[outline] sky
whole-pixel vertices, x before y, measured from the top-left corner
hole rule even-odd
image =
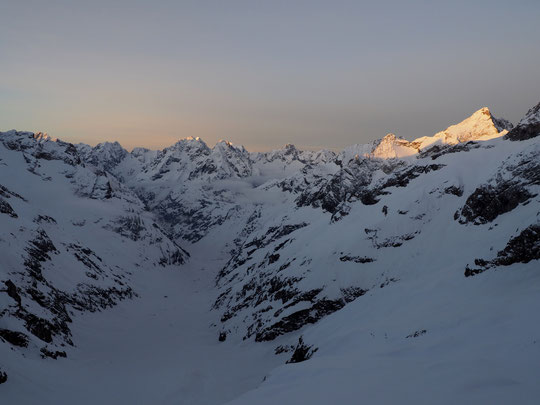
[[[336,149],[381,138],[389,131],[407,139],[431,135],[461,120],[485,105],[496,115],[516,123],[540,98],[540,0],[486,1],[339,1],[296,0],[248,1],[140,1],[132,0],[54,1],[0,0],[0,131],[12,129],[46,132],[63,140],[93,144],[105,141],[118,141],[128,149],[138,146],[160,149],[187,136],[199,136],[211,145],[223,138],[254,151],[275,149],[289,142],[307,149]]]

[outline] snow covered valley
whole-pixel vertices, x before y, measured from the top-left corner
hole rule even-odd
[[[126,404],[219,404],[257,386],[272,367],[276,367],[285,360],[274,355],[272,345],[255,345],[247,343],[232,345],[220,344],[215,333],[209,326],[217,318],[209,310],[209,303],[212,299],[213,274],[194,260],[181,272],[168,269],[154,272],[139,272],[132,281],[133,288],[140,294],[137,299],[122,302],[107,311],[81,315],[76,319],[73,329],[78,348],[70,350],[67,358],[57,360],[23,357],[15,351],[3,352],[2,360],[11,365],[9,377],[12,384],[2,384],[2,397],[9,400],[5,403]]]
[[[540,103],[515,126],[493,116],[486,107],[446,130],[408,142],[391,134],[370,144],[352,146],[339,153],[300,151],[291,145],[268,153],[251,153],[224,140],[211,149],[199,138],[187,138],[159,152],[138,148],[129,153],[118,144],[74,145],[40,134],[12,131],[0,133],[0,398],[2,404],[328,404],[333,403],[496,404],[540,402],[540,135]]]

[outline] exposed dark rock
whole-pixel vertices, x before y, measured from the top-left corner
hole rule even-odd
[[[20,307],[21,303],[21,298],[14,283],[10,280],[3,281],[7,288],[7,290],[6,291],[8,295],[9,296],[15,300]]]
[[[57,328],[48,321],[44,319],[38,317],[32,314],[28,314],[26,317],[26,324],[25,326],[32,334],[45,342],[50,343],[52,342],[52,336]]]
[[[468,197],[462,209],[456,212],[454,218],[463,224],[467,223],[484,224],[492,221],[500,215],[512,211],[521,204],[526,204],[531,199],[536,197],[534,186],[540,186],[540,161],[538,157],[538,149],[533,145],[514,158],[508,160],[502,164],[497,173],[488,183],[480,186]]]
[[[295,306],[296,305],[301,302],[309,302],[314,303],[317,296],[322,290],[322,288],[317,288],[301,293],[297,293],[292,300],[283,307],[284,309]],[[286,301],[282,303],[286,303],[289,299]]]
[[[385,181],[380,189],[382,190],[391,187],[406,187],[410,181],[418,177],[422,174],[426,174],[434,171],[439,170],[445,166],[441,164],[432,164],[428,165],[417,165],[400,170],[395,172],[390,178]]]
[[[464,273],[465,277],[470,277],[481,273],[485,271],[487,269],[471,269],[467,263]]]
[[[468,141],[468,142],[456,144],[457,145],[434,145],[419,153],[418,159],[429,157],[434,160],[444,155],[449,154],[469,151],[473,149],[477,149],[482,146],[477,142],[472,141]]]
[[[454,219],[458,219],[461,224],[472,223],[477,225],[487,223],[492,221],[500,215],[511,211],[521,204],[534,196],[522,185],[512,180],[499,182],[496,186],[487,185],[477,188],[467,199],[465,204],[460,212],[456,212]]]
[[[34,217],[34,222],[39,223],[43,223],[43,222],[55,224],[57,223],[55,219],[49,216],[45,215],[38,215],[35,219]]]
[[[360,199],[363,203],[368,204],[377,203],[376,199],[368,188],[372,180],[374,172],[381,167],[382,163],[378,160],[366,159],[355,159],[342,168],[334,175],[328,179],[319,179],[318,183],[302,190],[296,201],[297,206],[312,206],[316,208],[320,207],[325,211],[335,214],[339,211],[341,212],[340,218],[348,214],[343,204],[353,199]]]
[[[15,197],[23,201],[27,202],[27,200],[20,195],[10,190],[6,187],[0,184],[0,196],[4,197],[9,199],[11,197]]]
[[[39,281],[44,281],[41,272],[42,263],[51,259],[49,253],[58,251],[49,237],[43,229],[39,229],[36,233],[34,239],[30,240],[28,245],[25,249],[28,254],[24,262],[25,267],[30,271],[32,278]]]
[[[62,292],[53,286],[46,280],[41,272],[42,263],[51,259],[50,253],[58,251],[46,233],[42,230],[38,230],[35,238],[30,241],[26,249],[28,254],[24,261],[27,272],[18,287],[10,280],[4,282],[7,288],[8,295],[18,303],[18,309],[11,315],[23,321],[26,329],[32,334],[47,343],[52,343],[55,337],[59,337],[59,341],[72,345],[70,328],[71,318],[68,311],[69,307],[82,311],[94,311],[112,306],[120,299],[132,297],[133,293],[130,287],[119,288],[115,287],[103,288],[81,283],[76,286],[76,291],[71,293]],[[96,274],[103,274],[103,278],[109,278],[108,274],[101,269],[100,264],[102,260],[92,250],[71,243],[66,249],[74,252],[75,257],[94,273],[90,274],[94,279]],[[32,307],[21,306],[21,295],[40,306],[48,315],[46,320],[39,311],[39,316],[34,313],[30,312]],[[121,281],[115,279],[115,284],[122,285]]]
[[[540,224],[533,224],[523,230],[518,236],[511,238],[504,249],[498,252],[496,258],[491,260],[479,259],[475,259],[475,264],[477,268],[470,268],[467,264],[464,274],[466,278],[483,272],[491,268],[499,266],[508,266],[517,263],[527,263],[531,261],[540,259]]]
[[[375,259],[365,256],[354,256],[344,255],[346,256],[341,256],[339,260],[343,262],[352,261],[356,263],[370,263],[375,261]]]
[[[356,287],[350,287],[346,288],[342,288],[340,289],[342,294],[343,294],[343,298],[346,303],[349,303],[353,301],[357,298],[364,295],[368,292],[368,290]]]
[[[110,172],[129,154],[118,142],[105,142],[97,144],[90,152],[83,154],[85,162],[93,165],[103,170]]]
[[[7,373],[4,372],[0,370],[0,384],[2,384],[6,382],[8,378],[8,377]]]
[[[221,331],[219,335],[218,339],[220,342],[224,342],[225,341],[227,337],[227,333],[225,331]]]
[[[369,159],[358,159],[342,170],[314,192],[308,190],[304,191],[296,201],[298,206],[312,205],[314,207],[319,207],[333,214],[333,221],[338,220],[348,214],[349,208],[347,204],[358,199],[365,205],[372,205],[378,203],[380,196],[389,194],[388,188],[395,187],[406,187],[410,181],[425,173],[441,169],[445,165],[437,164],[411,166],[397,160],[393,165],[389,162]],[[382,170],[389,176],[381,183],[371,185],[373,174],[378,169]],[[383,208],[383,213],[388,210]]]
[[[276,355],[283,353],[287,353],[295,350],[295,346],[291,345],[280,345],[276,347],[274,352],[275,352]]]
[[[451,194],[460,197],[463,195],[463,188],[462,186],[458,187],[453,185],[444,189],[444,193],[447,194]]]
[[[295,231],[308,225],[307,223],[300,223],[298,224],[286,224],[281,226],[268,228],[267,232],[261,239],[255,238],[249,242],[244,245],[244,248],[248,248],[252,246],[259,248],[265,247],[269,244],[278,240],[285,236],[286,236]]]
[[[292,242],[290,241],[295,239],[288,239],[286,240],[278,245],[278,246],[275,247],[274,250],[275,251],[281,250],[287,243]]]
[[[291,262],[287,262],[282,265],[280,267],[278,271],[282,271],[288,268],[291,264]]]
[[[42,359],[43,358],[49,358],[56,359],[59,357],[66,358],[67,356],[66,352],[64,351],[51,351],[49,350],[45,347],[44,347],[40,349]]]
[[[268,257],[268,263],[271,264],[272,264],[279,260],[280,256],[279,254],[273,254]]]
[[[73,254],[77,260],[90,270],[94,272],[101,273],[103,272],[99,264],[103,261],[100,257],[95,254],[91,249],[82,247],[82,246],[75,244],[69,244],[67,248],[68,251],[73,251]]]
[[[374,248],[378,249],[392,247],[398,247],[402,246],[405,241],[411,240],[420,232],[418,231],[411,233],[396,236],[392,236],[384,239],[380,242],[380,238],[378,235],[378,229],[369,229],[367,228],[364,230],[367,235],[367,239],[371,240]]]
[[[15,346],[22,347],[27,347],[28,345],[28,337],[23,333],[6,329],[0,329],[0,338],[4,339],[6,341]]]
[[[231,258],[222,270],[221,269],[216,278],[217,285],[229,274],[234,270],[252,259],[252,254],[258,250],[267,246],[279,240],[295,231],[309,225],[306,222],[295,224],[286,224],[275,227],[269,227],[263,237],[255,237],[244,243],[239,242],[237,248],[232,251]],[[259,263],[259,267],[266,265],[266,259],[270,265],[279,259],[280,255],[276,253],[275,254],[267,255],[262,263]],[[274,248],[274,252],[280,250],[289,242],[294,239],[287,239]],[[290,263],[284,265],[284,270]]]
[[[183,239],[191,242],[195,242],[199,240],[209,233],[211,229],[222,224],[231,217],[242,211],[243,207],[238,204],[231,205],[224,194],[222,197],[222,191],[208,191],[195,200],[191,200],[187,201],[182,199],[182,194],[171,193],[166,197],[156,201],[156,197],[155,193],[141,190],[137,190],[137,194],[147,207],[150,210],[157,216],[158,221],[165,229],[168,236],[174,240]]]
[[[499,132],[501,132],[504,130],[510,131],[513,127],[513,124],[507,120],[503,118],[497,118],[492,116],[491,118],[494,125]]]
[[[521,141],[533,138],[540,135],[540,102],[536,106],[530,109],[523,120],[507,134],[506,133],[505,138],[514,141]]]
[[[284,304],[294,297],[295,297],[299,294],[299,290],[294,286],[301,279],[295,278],[281,278],[276,276],[271,278],[268,283],[264,283],[263,286],[265,287],[263,291],[266,290],[270,298],[277,301],[280,300]]]
[[[381,289],[387,286],[391,283],[399,281],[399,279],[393,278],[386,278],[384,282],[379,285],[379,289],[380,287]]]
[[[137,215],[133,216],[120,217],[116,221],[116,227],[112,227],[112,230],[117,233],[134,241],[138,241],[141,237],[141,233],[145,230],[144,221]]]
[[[531,261],[540,259],[540,224],[536,224],[528,227],[522,231],[519,235],[514,238],[510,239],[505,248],[497,254],[496,264],[507,266],[516,263],[527,263]]]
[[[6,214],[13,218],[18,218],[18,216],[9,203],[2,198],[0,196],[0,213]]]
[[[73,144],[60,141],[56,141],[60,145],[65,145],[64,153],[65,155],[63,160],[64,162],[73,166],[76,165],[81,164],[81,159],[78,152],[76,148]]]
[[[516,127],[506,135],[506,138],[513,141],[520,141],[530,139],[539,135],[540,133],[540,122],[538,122],[533,124],[525,126],[518,126]]]
[[[415,338],[423,335],[427,333],[427,330],[423,329],[421,330],[415,331],[415,332],[410,334],[405,337],[407,338]]]
[[[36,232],[36,235],[34,239],[30,241],[30,245],[36,249],[32,249],[32,255],[41,261],[45,261],[50,259],[47,253],[58,251],[49,237],[44,230],[41,229]]]
[[[319,349],[317,348],[313,348],[313,346],[309,346],[305,344],[302,336],[300,336],[297,344],[291,357],[286,363],[297,363],[305,361],[311,358],[314,353]]]
[[[69,296],[67,302],[75,309],[82,311],[88,311],[93,312],[108,308],[115,306],[117,302],[126,299],[130,299],[137,295],[132,289],[131,287],[117,287],[103,288],[88,284],[79,284],[77,287],[77,293]]]
[[[159,264],[163,266],[168,265],[175,265],[184,264],[186,261],[186,257],[190,256],[188,252],[181,248],[177,244],[177,249],[171,252],[169,252],[161,258]]]
[[[318,301],[310,308],[297,311],[289,315],[284,317],[279,321],[263,329],[256,334],[255,340],[259,342],[272,340],[279,336],[299,329],[305,325],[315,323],[323,317],[340,309],[346,304],[343,300],[331,300],[323,299]]]

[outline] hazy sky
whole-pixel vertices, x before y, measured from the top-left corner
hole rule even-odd
[[[489,106],[494,114],[516,122],[540,99],[540,0],[440,1],[278,1],[112,1],[51,1],[0,0],[0,130],[17,129],[45,132],[68,141],[94,144],[106,140],[117,140],[129,149],[135,146],[162,148],[186,136],[200,136],[211,145],[223,138],[253,150],[271,149],[289,143],[311,148],[339,148],[356,143],[364,143],[393,132],[408,139],[432,134],[463,119],[482,106]]]

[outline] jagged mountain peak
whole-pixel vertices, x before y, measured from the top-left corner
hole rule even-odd
[[[263,152],[259,154],[264,157],[270,162],[275,160],[279,160],[289,162],[294,160],[298,160],[299,157],[302,152],[296,146],[292,144],[286,144],[281,148],[273,150],[269,152]]]
[[[168,147],[163,150],[175,149],[179,150],[190,149],[201,149],[208,150],[210,149],[206,143],[199,137],[187,137],[178,140],[177,142],[169,147]]]
[[[80,163],[80,157],[78,152],[74,145],[49,136],[40,132],[34,133],[34,132],[10,130],[6,132],[0,132],[0,141],[8,150],[25,151],[27,158],[30,154],[36,159],[62,160],[70,165],[74,165]],[[33,162],[37,165],[37,160]]]
[[[0,133],[5,137],[21,137],[30,138],[34,139],[39,142],[46,141],[50,141],[55,142],[59,140],[50,136],[45,132],[18,131],[18,130],[13,129]]]
[[[294,144],[287,144],[280,150],[282,150],[286,153],[292,153],[298,150]]]
[[[443,131],[436,133],[434,136],[417,138],[412,143],[417,146],[419,150],[429,147],[436,144],[446,144],[453,145],[474,140],[487,140],[499,137],[505,135],[512,126],[507,120],[494,118],[488,107],[482,107],[467,118],[457,124],[452,125]]]
[[[53,138],[49,136],[46,132],[37,132],[35,133],[34,134],[34,138],[39,141],[52,141],[54,142],[58,140],[57,138]]]
[[[511,130],[506,136],[507,139],[514,140],[524,140],[528,139],[533,138],[540,135],[540,103],[530,109],[525,116],[520,121],[516,127]]]
[[[367,144],[358,144],[347,147],[339,154],[338,159],[343,165],[347,165],[350,161],[356,161],[363,158],[392,159],[397,158],[402,158],[414,155],[418,152],[418,148],[408,141],[403,138],[399,137],[392,133],[389,133],[382,138]]]
[[[389,133],[380,140],[374,142],[372,151],[367,156],[370,157],[385,159],[400,158],[415,155],[419,150],[410,142],[392,133]]]
[[[242,146],[234,146],[231,142],[224,140],[220,140],[213,148],[208,159],[201,162],[192,176],[197,176],[203,173],[211,174],[213,177],[221,179],[225,178],[246,177],[252,175],[252,164],[249,152]]]
[[[94,154],[100,153],[106,155],[120,155],[124,156],[128,153],[126,149],[123,148],[121,144],[117,141],[110,142],[106,141],[108,142],[103,142],[98,144],[93,148]]]
[[[243,145],[236,145],[231,142],[226,140],[220,139],[216,144],[213,149],[233,149],[244,152],[244,151],[247,152]]]
[[[475,112],[469,117],[457,124],[451,126],[442,132],[449,142],[447,143],[453,143],[464,142],[481,138],[501,136],[500,132],[494,124],[493,117],[488,107],[483,107]]]
[[[472,116],[477,115],[483,115],[490,116],[491,118],[491,113],[488,107],[483,107],[473,113]]]
[[[77,148],[79,152],[82,156],[84,161],[104,170],[110,171],[120,163],[128,154],[127,150],[124,149],[119,142],[116,141],[112,142],[106,142],[98,143],[94,148],[90,148],[83,144],[78,145]]]
[[[538,104],[529,110],[525,117],[521,120],[519,124],[522,125],[533,123],[540,122],[540,103],[538,103]]]
[[[107,148],[111,147],[115,148],[122,147],[120,143],[117,141],[104,141],[106,142],[101,142],[96,145],[96,148]]]
[[[506,130],[507,132],[513,129],[513,124],[509,121],[503,118],[497,118],[492,116],[492,121],[496,128],[499,132],[502,132]]]

